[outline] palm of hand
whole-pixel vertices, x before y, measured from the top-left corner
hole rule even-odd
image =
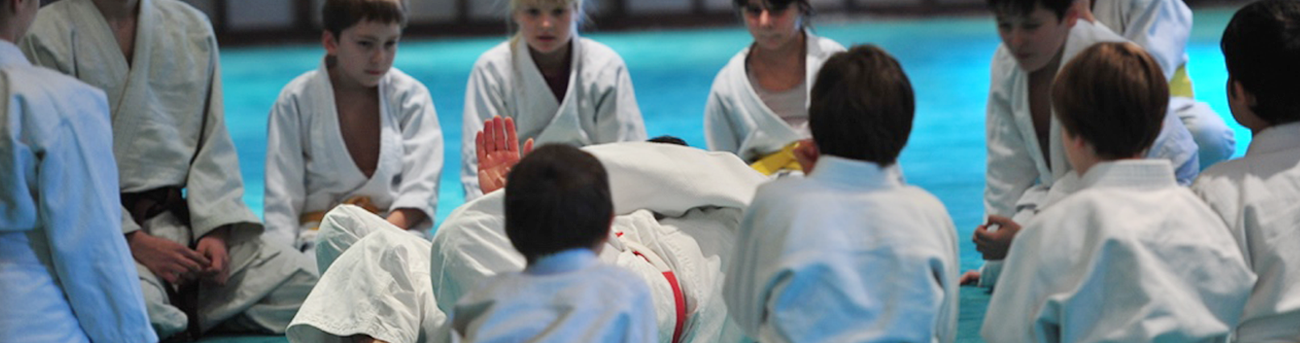
[[[480,190],[485,194],[506,187],[506,178],[511,168],[519,162],[521,158],[532,150],[533,140],[529,138],[521,151],[518,140],[516,129],[512,119],[508,118],[503,119],[498,116],[484,122],[484,129],[476,134],[475,143],[478,161],[478,175]]]

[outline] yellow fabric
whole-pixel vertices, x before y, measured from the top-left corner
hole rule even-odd
[[[765,175],[772,175],[783,170],[800,171],[802,170],[801,166],[795,157],[794,150],[799,147],[799,142],[793,142],[776,152],[763,157],[750,165],[750,167]]]
[[[342,204],[358,206],[372,213],[378,214],[380,211],[372,202],[370,198],[366,196],[354,196],[344,201]],[[313,223],[318,223],[323,219],[327,212],[328,211],[316,211],[300,215],[300,224]],[[310,230],[318,230],[319,226],[313,226]]]
[[[1187,73],[1185,65],[1179,67],[1176,71],[1169,83],[1169,88],[1171,96],[1179,97],[1194,98],[1193,85]]]

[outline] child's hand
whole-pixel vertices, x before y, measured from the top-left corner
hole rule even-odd
[[[793,151],[796,160],[800,165],[805,175],[811,174],[814,166],[819,157],[820,153],[815,143],[812,139],[806,139],[798,142],[798,146]]]
[[[959,279],[959,285],[963,286],[976,285],[979,283],[981,275],[979,271],[972,270],[964,273]]]
[[[180,284],[192,281],[211,261],[198,252],[187,247],[163,238],[154,237],[142,231],[136,231],[127,235],[128,244],[134,259],[142,264],[151,272],[166,282],[173,284]]]
[[[1021,228],[1019,224],[1006,217],[994,215],[990,215],[987,224],[979,226],[974,233],[973,240],[976,245],[977,251],[983,254],[984,260],[1000,260],[1004,259],[1007,253],[1015,235]],[[995,225],[1001,228],[992,231],[988,228]]]
[[[506,183],[506,177],[512,167],[518,163],[521,158],[533,150],[533,139],[528,139],[521,152],[513,119],[498,116],[484,122],[484,129],[477,133],[475,138],[476,150],[478,161],[478,176],[480,189],[484,195],[505,187]]]

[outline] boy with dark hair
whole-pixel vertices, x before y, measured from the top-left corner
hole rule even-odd
[[[1073,191],[1032,218],[1011,246],[1003,276],[991,300],[981,334],[989,342],[1197,342],[1225,340],[1237,320],[1255,279],[1222,223],[1206,205],[1177,183],[1168,160],[1142,158],[1167,121],[1168,86],[1156,61],[1133,43],[1110,42],[1094,44],[1065,65],[1052,87],[1054,115],[1062,127],[1061,141],[1074,172],[1079,177]]]
[[[894,58],[875,46],[859,46],[830,57],[820,71],[811,93],[810,126],[816,149],[807,155],[808,178],[786,178],[761,186],[743,218],[723,293],[732,318],[750,337],[767,342],[856,341],[952,342],[955,338],[957,301],[957,246],[954,226],[942,203],[924,190],[903,183],[896,161],[910,134],[914,112],[913,91],[906,75]]]
[[[504,202],[506,232],[511,242],[527,261],[527,267],[521,272],[503,273],[486,280],[479,287],[460,298],[450,315],[448,323],[452,334],[467,342],[656,342],[658,330],[650,290],[638,276],[620,267],[600,263],[596,256],[609,238],[614,212],[605,168],[595,157],[572,146],[552,144],[540,147],[523,158],[509,173]]]
[[[1061,65],[1091,45],[1101,42],[1121,42],[1125,40],[1103,26],[1079,20],[1073,0],[988,0],[988,5],[995,14],[1002,42],[993,58],[989,96],[986,113],[987,169],[984,203],[988,224],[978,227],[973,237],[980,251],[989,262],[979,280],[983,286],[992,286],[996,281],[1001,262],[1016,231],[1017,222],[1022,222],[1042,207],[1054,185],[1072,170],[1060,140],[1060,124],[1052,115],[1051,84]],[[1173,112],[1168,114],[1158,139],[1145,157],[1171,160],[1180,184],[1190,184],[1199,170],[1197,147],[1191,135]]]
[[[321,40],[327,52],[319,68],[305,73],[286,85],[269,115],[264,208],[268,237],[307,252],[313,257],[334,252],[314,249],[320,222],[326,212],[339,204],[354,204],[380,215],[396,226],[426,237],[436,208],[438,183],[443,163],[442,134],[430,93],[422,83],[392,67],[405,21],[404,7],[400,0],[328,0],[322,8],[324,29]]]
[[[1300,341],[1300,271],[1300,223],[1300,208],[1295,205],[1300,195],[1300,96],[1300,29],[1300,2],[1268,0],[1251,3],[1236,13],[1224,33],[1221,43],[1229,76],[1229,105],[1236,120],[1253,132],[1254,137],[1244,157],[1217,165],[1203,172],[1192,187],[1226,222],[1247,260],[1259,279],[1247,303],[1235,335],[1239,342]]]

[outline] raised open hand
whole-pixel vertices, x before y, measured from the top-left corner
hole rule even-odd
[[[478,171],[479,187],[484,195],[505,187],[506,183],[506,177],[512,167],[518,163],[521,158],[533,149],[533,140],[529,139],[525,142],[521,151],[513,118],[503,118],[498,116],[484,122],[483,129],[476,134],[475,140],[478,162]]]

